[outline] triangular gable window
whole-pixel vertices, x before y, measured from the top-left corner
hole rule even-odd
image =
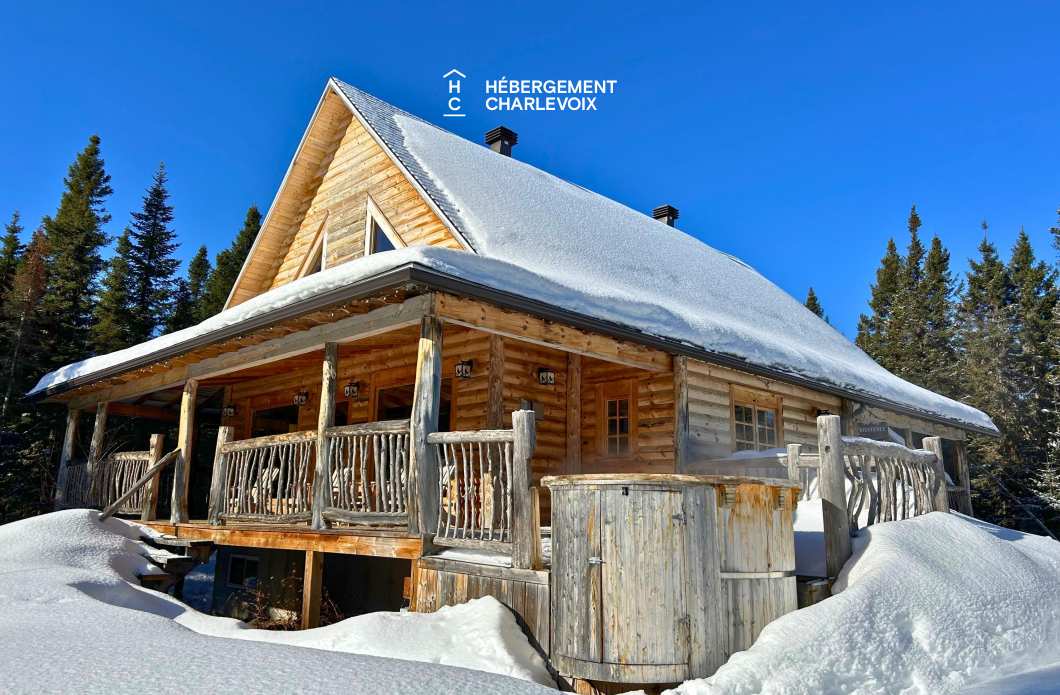
[[[394,250],[405,245],[385,216],[371,197],[368,197],[367,202],[364,255]]]
[[[310,250],[302,264],[297,275],[298,278],[305,277],[322,271],[326,266],[327,244],[327,234],[326,225],[329,214],[329,210],[324,215],[315,235]]]

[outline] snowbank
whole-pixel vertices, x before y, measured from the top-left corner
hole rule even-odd
[[[555,692],[530,681],[551,682],[540,658],[530,649],[510,614],[497,601],[485,600],[432,615],[362,616],[325,628],[294,634],[251,630],[232,620],[206,616],[167,596],[138,587],[134,575],[147,569],[139,528],[113,518],[101,523],[95,511],[69,510],[0,526],[0,664],[0,693],[61,692],[95,693],[216,691],[225,688],[250,693],[302,692],[454,693],[524,694]]]
[[[1003,529],[955,514],[932,513],[915,519],[872,526],[855,539],[855,553],[836,583],[840,593],[816,605],[788,615],[767,626],[750,650],[735,655],[711,678],[685,683],[675,691],[683,695],[765,693],[955,693],[967,686],[1060,662],[1060,542]]]

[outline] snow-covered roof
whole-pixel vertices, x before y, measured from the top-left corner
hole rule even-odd
[[[740,259],[717,250],[683,232],[614,201],[434,126],[334,78],[331,83],[474,253],[436,248],[405,249],[358,259],[270,291],[174,336],[165,336],[120,352],[87,360],[42,377],[32,394],[159,349],[331,288],[410,263],[556,307],[564,311],[628,327],[668,341],[804,381],[809,381],[935,418],[996,432],[991,419],[979,410],[906,382],[878,365],[848,339]]]

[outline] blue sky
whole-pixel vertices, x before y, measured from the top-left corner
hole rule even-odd
[[[127,223],[160,160],[168,165],[183,259],[204,242],[212,254],[230,241],[250,203],[268,207],[328,76],[333,74],[477,142],[488,128],[503,123],[520,133],[516,157],[643,211],[665,202],[681,209],[680,228],[746,260],[800,300],[812,284],[835,325],[851,336],[888,236],[904,237],[909,205],[918,204],[928,234],[939,233],[961,271],[981,238],[979,222],[988,218],[993,239],[1007,251],[1022,224],[1049,259],[1048,232],[1060,203],[1060,40],[1060,6],[1048,3],[859,4],[791,3],[529,3],[226,3],[117,4],[5,3],[0,133],[0,218],[18,208],[29,226],[56,208],[66,167],[91,133],[99,133],[115,193],[109,203],[114,235]],[[502,78],[616,79],[617,93],[600,98],[595,113],[491,113],[483,108],[483,81]],[[444,119],[444,72],[455,65],[467,74],[464,119]]]

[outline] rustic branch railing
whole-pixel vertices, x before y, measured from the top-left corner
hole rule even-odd
[[[409,420],[400,420],[331,427],[326,429],[325,481],[330,481],[330,490],[325,491],[323,517],[329,522],[408,525],[410,471]]]
[[[209,509],[209,522],[216,525],[226,521],[245,521],[271,523],[295,523],[310,521],[312,502],[312,472],[314,468],[317,431],[305,431],[229,442],[232,430],[229,426],[219,429],[215,457]]]
[[[127,491],[134,487],[134,483],[148,470],[151,451],[112,452],[98,464],[93,482],[92,498],[97,506],[107,508],[120,498],[124,498]],[[140,513],[143,506],[142,487],[138,494],[126,499],[124,505],[116,511],[120,514]]]
[[[147,467],[138,479],[126,488],[125,492],[117,498],[102,511],[101,518],[105,519],[118,513],[142,513],[143,517],[147,517],[152,494],[152,483],[157,480],[159,473],[167,466],[177,459],[181,452],[177,449],[170,452]],[[148,451],[148,461],[154,460],[157,450]]]
[[[93,507],[92,492],[92,484],[87,461],[68,462],[63,483],[62,506],[68,508]]]
[[[513,415],[513,429],[431,433],[426,440],[434,449],[439,467],[439,512],[434,541],[435,545],[493,549],[511,554],[513,567],[538,567],[540,562],[540,522],[535,520],[537,509],[536,489],[530,486],[530,464],[535,438],[533,411],[515,411]]]
[[[913,450],[897,444],[856,437],[842,437],[839,416],[825,415],[817,418],[819,446],[817,483],[822,501],[827,574],[834,579],[851,554],[850,536],[856,533],[864,510],[867,525],[909,518],[935,511],[949,512],[941,438],[930,437],[923,440],[927,450]],[[806,465],[796,445],[790,445],[788,458],[789,474],[799,474]]]

